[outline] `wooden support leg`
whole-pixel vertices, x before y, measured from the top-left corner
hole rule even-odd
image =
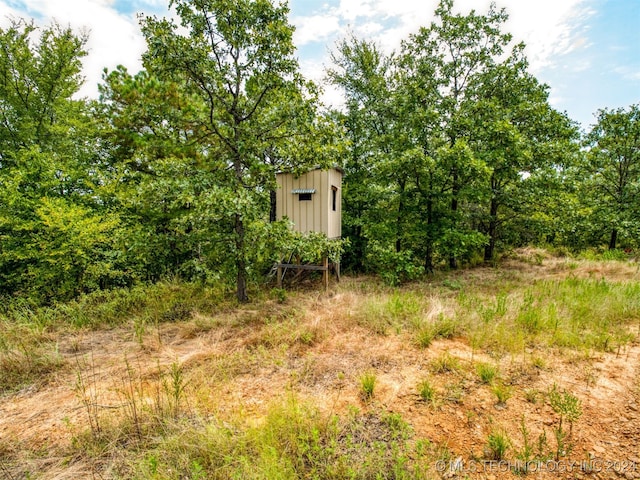
[[[335,262],[335,267],[336,279],[339,284],[340,280],[340,264],[338,261],[336,264]]]
[[[277,270],[277,286],[278,288],[282,288],[282,279],[283,281],[282,274],[282,267],[278,267]]]
[[[323,282],[325,290],[326,291],[328,291],[329,283],[329,268],[328,257],[324,257],[323,260]]]

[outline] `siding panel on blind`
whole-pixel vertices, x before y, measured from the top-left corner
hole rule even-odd
[[[318,205],[315,213],[316,215],[314,228],[319,232],[327,232],[326,227],[326,195],[327,175],[327,171],[316,170],[317,175],[315,176],[317,183],[320,187],[318,198]]]
[[[341,204],[342,188],[342,174],[337,170],[333,169],[328,172],[329,180],[328,193],[331,195],[332,186],[336,188],[336,210],[333,212],[332,205],[332,197],[328,198],[329,203],[327,236],[330,238],[337,238],[341,237],[341,214],[342,208]]]
[[[341,234],[341,215],[342,173],[335,169],[325,171],[317,169],[295,178],[292,174],[277,174],[278,189],[276,193],[276,218],[279,220],[286,216],[294,223],[294,230],[304,233],[312,231],[325,233],[329,238],[339,238]],[[311,194],[311,201],[300,201],[299,195],[291,192],[299,189],[314,189],[315,193]],[[332,187],[336,187],[336,212],[332,208]]]

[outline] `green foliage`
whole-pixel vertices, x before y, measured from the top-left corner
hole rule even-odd
[[[427,378],[418,384],[418,393],[421,399],[425,402],[430,403],[434,402],[436,394],[436,389]]]
[[[390,285],[396,285],[406,282],[415,280],[424,274],[424,267],[416,263],[415,259],[411,251],[405,250],[406,251],[397,252],[390,248],[383,248],[373,244],[367,257],[367,265],[373,272],[378,273],[385,282]]]
[[[559,416],[557,425],[553,428],[554,436],[556,441],[555,460],[559,460],[563,456],[567,455],[572,450],[573,446],[571,439],[574,423],[582,416],[582,408],[580,400],[574,395],[566,390],[561,391],[555,383],[548,394],[548,399],[551,406],[555,413]],[[569,422],[569,428],[567,431],[565,422]]]
[[[482,248],[485,261],[493,261],[496,249],[505,244],[541,240],[544,230],[551,238],[553,218],[543,217],[551,202],[546,199],[564,192],[559,169],[578,155],[577,128],[570,120],[549,106],[547,87],[539,83],[529,72],[522,44],[507,51],[512,36],[502,31],[508,14],[492,5],[486,14],[455,14],[452,0],[440,1],[433,22],[405,40],[400,52],[386,57],[374,44],[354,38],[341,42],[333,56],[334,66],[328,71],[330,80],[344,90],[347,110],[342,117],[351,149],[345,164],[345,232],[353,241],[344,258],[355,268],[380,273],[389,284],[397,284],[443,264],[455,268],[461,263],[475,263]],[[534,223],[537,236],[529,234]]]
[[[360,377],[360,381],[361,393],[364,400],[367,401],[371,400],[374,396],[375,391],[375,387],[377,379],[375,373],[371,372],[367,372]]]
[[[269,251],[276,256],[275,260],[281,261],[290,257],[304,263],[319,263],[323,258],[327,258],[332,262],[339,262],[346,246],[348,246],[348,240],[344,239],[328,239],[324,233],[315,232],[301,233],[293,230],[287,222],[274,222],[269,225],[271,234],[269,238]]]
[[[497,429],[492,431],[488,436],[486,450],[486,458],[490,460],[495,460],[499,461],[505,459],[507,451],[511,448],[511,440],[504,430]]]
[[[578,420],[582,414],[581,402],[576,396],[566,390],[560,391],[559,387],[555,384],[554,384],[548,395],[550,405],[556,414],[560,417],[559,422],[561,426],[565,420],[571,424]]]
[[[55,25],[43,28],[39,37],[35,25],[15,20],[7,30],[0,30],[0,42],[4,46],[0,53],[0,103],[2,128],[0,132],[0,254],[0,293],[28,296],[42,303],[61,298],[70,298],[84,291],[126,283],[128,275],[122,268],[114,239],[119,231],[119,217],[105,208],[97,198],[100,188],[100,150],[93,121],[86,103],[71,99],[81,85],[80,71],[86,38]]]
[[[208,254],[220,256],[228,268],[225,276],[235,277],[237,299],[242,302],[248,301],[247,282],[261,243],[256,242],[266,230],[269,190],[274,188],[275,172],[284,169],[296,170],[308,168],[317,163],[313,142],[304,143],[302,139],[323,138],[315,110],[317,92],[314,85],[303,80],[299,74],[292,40],[293,28],[288,22],[288,9],[286,5],[263,1],[240,0],[233,2],[214,0],[203,3],[190,0],[172,1],[185,32],[171,20],[146,17],[140,22],[149,48],[143,57],[145,68],[164,81],[174,82],[182,95],[194,103],[194,108],[187,116],[168,123],[173,129],[192,131],[197,138],[197,171],[211,172],[214,181],[211,188],[193,197],[194,203],[202,205],[208,227],[216,232],[218,244]]]
[[[159,439],[152,451],[133,464],[128,474],[136,478],[172,478],[176,473],[194,478],[196,470],[201,478],[221,479],[234,478],[322,478],[331,479],[350,478],[357,479],[426,478],[424,471],[427,460],[437,458],[431,446],[420,443],[415,446],[410,442],[411,430],[400,415],[382,412],[363,414],[356,413],[344,418],[333,417],[325,418],[314,408],[291,398],[281,405],[275,405],[270,408],[264,421],[259,426],[247,426],[242,421],[228,422],[211,422],[199,428],[168,435]]]
[[[37,227],[28,240],[24,242],[19,254],[22,261],[28,265],[20,280],[26,284],[31,294],[42,300],[49,301],[57,298],[70,299],[82,291],[95,290],[103,286],[117,284],[125,280],[125,274],[115,266],[111,238],[119,224],[117,216],[98,215],[89,208],[73,204],[63,199],[50,199],[44,198],[34,212]]]
[[[586,136],[584,142],[588,149],[584,165],[579,168],[580,173],[585,176],[583,201],[592,213],[590,220],[593,229],[599,232],[598,240],[608,240],[609,249],[614,250],[620,242],[625,247],[636,246],[639,235],[638,222],[640,211],[637,207],[640,200],[640,105],[636,104],[626,109],[607,110],[603,109],[597,112],[597,122]]]
[[[482,383],[487,384],[492,384],[497,375],[499,371],[497,366],[492,364],[486,363],[478,363],[476,366],[476,371]]]
[[[123,66],[105,72],[98,101],[76,100],[87,37],[55,24],[38,29],[33,22],[15,21],[0,31],[0,261],[0,296],[30,298],[34,303],[49,304],[93,291],[180,276],[185,280],[235,285],[238,301],[248,301],[248,288],[286,254],[313,263],[324,255],[352,270],[377,273],[389,286],[414,281],[438,268],[494,262],[499,250],[527,244],[543,244],[566,250],[594,249],[593,258],[624,260],[637,246],[640,235],[638,131],[640,106],[597,112],[597,122],[580,144],[575,123],[549,105],[549,88],[531,75],[523,47],[506,32],[507,12],[492,5],[485,13],[456,14],[453,0],[439,1],[433,22],[407,37],[398,51],[387,55],[371,42],[352,37],[338,43],[327,77],[346,94],[344,112],[319,110],[319,87],[300,76],[286,4],[265,0],[173,0],[177,19],[140,18],[147,47],[142,71],[132,76]],[[284,222],[269,222],[276,171],[301,172],[338,163],[344,168],[344,241],[330,241],[318,234],[292,234]],[[523,304],[516,322],[519,335],[542,335],[554,320],[554,308]],[[555,341],[559,344],[577,343],[574,333],[558,325]],[[589,342],[606,350],[621,334],[612,339],[601,331]],[[421,343],[429,343],[425,329]]]
[[[476,252],[487,244],[487,237],[484,233],[465,230],[456,230],[450,229],[442,232],[442,234],[434,244],[445,254],[453,256],[461,261],[470,262]]]

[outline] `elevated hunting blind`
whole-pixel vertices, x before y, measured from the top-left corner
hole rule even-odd
[[[291,173],[278,173],[276,177],[278,188],[276,192],[276,219],[280,220],[286,217],[292,222],[294,230],[303,233],[315,232],[323,233],[330,239],[341,239],[341,219],[342,181],[343,171],[337,167],[326,170],[318,168],[298,176]],[[322,259],[322,265],[301,265],[299,260],[292,264],[292,257],[286,262],[275,264],[278,286],[281,287],[285,275],[288,269],[297,270],[298,274],[296,278],[305,271],[314,270],[323,271],[323,283],[327,290],[330,270],[334,271],[339,281],[340,273],[339,263],[331,264],[326,256]]]
[[[342,170],[338,168],[333,168],[326,170],[316,169],[296,177],[293,173],[280,173],[276,176],[278,187],[276,198],[276,218],[280,220],[286,217],[293,222],[293,229],[302,233],[313,232],[324,233],[330,239],[336,239],[341,237],[341,220]]]

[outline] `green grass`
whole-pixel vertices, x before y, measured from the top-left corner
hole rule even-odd
[[[262,479],[283,479],[316,478],[330,479],[407,478],[417,479],[426,478],[428,463],[434,461],[435,448],[427,442],[411,442],[412,430],[399,415],[381,411],[362,413],[355,411],[345,417],[321,415],[316,408],[291,397],[287,401],[270,407],[264,420],[258,425],[250,425],[241,418],[209,421],[203,424],[180,428],[156,440],[144,451],[128,451],[129,465],[122,474],[129,478],[151,479],[195,478],[220,479],[239,478]]]
[[[593,249],[588,249],[580,253],[577,257],[581,259],[598,262],[607,261],[625,261],[629,259],[629,256],[623,250],[619,249],[614,249],[612,250],[608,249],[604,250],[600,249],[595,249],[591,248]]]
[[[518,293],[519,286],[512,287],[514,292],[506,301],[499,295],[485,297],[465,298],[458,303],[457,312],[466,327],[475,347],[511,353],[519,352],[526,346],[558,347],[576,350],[591,349],[598,351],[613,351],[636,338],[632,328],[640,317],[640,282],[628,283],[570,277],[562,280],[544,280]]]
[[[49,375],[67,364],[58,350],[58,337],[80,330],[107,328],[130,325],[134,336],[141,342],[147,332],[162,323],[190,320],[194,312],[215,312],[231,308],[232,304],[222,294],[220,289],[206,288],[200,284],[177,282],[162,282],[152,285],[139,285],[135,287],[93,292],[71,301],[50,306],[37,306],[17,298],[0,306],[0,393],[19,389],[29,385],[45,383]],[[308,334],[304,339],[312,341]]]
[[[59,352],[55,336],[46,327],[34,322],[30,322],[28,318],[0,318],[0,393],[14,391],[31,384],[40,384],[46,381],[47,376],[62,367],[65,363]]]
[[[450,354],[448,351],[431,360],[430,367],[433,373],[438,374],[443,374],[451,372],[457,372],[460,368],[460,363],[458,359]]]
[[[208,311],[226,309],[233,307],[220,288],[206,287],[200,284],[175,281],[167,281],[149,285],[142,284],[129,288],[97,291],[81,296],[74,300],[49,306],[34,306],[24,302],[15,301],[4,306],[1,315],[12,320],[49,327],[100,328],[121,325],[128,322],[133,318],[138,318],[147,323],[151,324],[189,319],[194,311]]]
[[[360,391],[363,398],[366,401],[370,400],[374,397],[377,380],[375,373],[371,372],[367,372],[360,377]]]
[[[439,290],[430,285],[425,285],[429,290],[429,296],[417,295],[415,285],[412,290],[394,289],[367,295],[354,316],[359,324],[378,334],[386,335],[405,330],[411,332],[413,343],[421,348],[428,348],[435,339],[466,338],[474,347],[506,354],[520,352],[527,347],[557,347],[577,350],[614,351],[634,340],[640,327],[640,281],[621,282],[592,278],[569,277],[557,280],[525,281],[513,273],[507,272],[500,277],[464,281],[465,289],[453,290],[444,286]],[[463,284],[460,280],[450,279],[448,283]],[[433,314],[434,304],[439,306]]]
[[[422,401],[428,403],[432,403],[435,401],[437,392],[435,388],[432,384],[428,379],[423,379],[418,385],[418,393]]]
[[[432,343],[436,337],[433,329],[428,326],[424,326],[418,330],[415,334],[415,342],[418,347],[424,349],[428,348]]]
[[[480,380],[484,384],[492,384],[497,375],[499,371],[497,366],[493,364],[485,363],[478,363],[476,366],[476,371]]]
[[[432,281],[396,289],[344,282],[338,288],[354,295],[353,304],[335,313],[335,323],[309,323],[306,318],[332,308],[333,298],[305,302],[298,292],[263,291],[251,305],[239,307],[224,289],[172,282],[88,294],[68,303],[44,307],[17,302],[3,306],[0,316],[0,392],[11,392],[31,384],[39,385],[70,362],[58,351],[58,340],[68,333],[118,327],[138,335],[142,347],[150,332],[162,323],[181,322],[180,333],[188,338],[219,327],[236,341],[232,350],[193,357],[193,363],[166,365],[153,374],[157,386],[128,365],[126,377],[114,390],[125,407],[116,412],[87,410],[95,425],[76,437],[68,458],[82,457],[114,468],[122,478],[375,478],[382,471],[389,478],[423,478],[433,473],[433,462],[448,455],[446,448],[412,437],[411,429],[399,415],[377,410],[380,402],[371,402],[378,390],[376,374],[369,372],[340,386],[332,403],[343,404],[342,388],[365,399],[362,412],[322,414],[316,408],[292,397],[285,402],[251,412],[229,409],[221,400],[241,375],[248,378],[261,369],[284,373],[299,361],[310,367],[283,387],[287,391],[331,381],[339,367],[318,360],[326,344],[355,323],[373,333],[395,336],[382,342],[406,341],[408,348],[434,376],[417,384],[417,393],[423,402],[465,403],[479,382],[489,386],[498,403],[504,404],[512,394],[539,405],[546,400],[554,413],[554,457],[570,450],[572,429],[583,411],[577,398],[558,386],[547,393],[502,385],[498,364],[507,365],[506,358],[521,360],[533,373],[543,375],[555,359],[587,358],[595,352],[614,352],[636,339],[640,330],[640,282],[577,277],[583,271],[580,260],[566,279],[533,279],[516,271],[481,269],[443,274]],[[428,351],[439,338],[438,349],[466,343],[496,363],[472,363],[451,354]],[[485,456],[495,459],[508,455],[511,444],[504,430],[493,430],[487,438]],[[77,396],[86,398],[85,409],[102,400],[91,396],[91,385],[77,386]],[[544,432],[538,437],[539,452],[549,451]],[[86,364],[79,372],[79,384],[89,378]],[[357,363],[362,372],[374,364]],[[527,456],[535,446],[527,444]]]
[[[507,451],[511,448],[511,441],[507,433],[501,429],[495,429],[488,435],[485,456],[489,460],[494,460],[499,461],[505,459]]]
[[[491,389],[492,392],[496,398],[497,402],[497,405],[501,406],[505,406],[507,401],[512,395],[512,389],[510,386],[499,383],[500,384],[493,385]]]
[[[355,316],[358,323],[363,326],[368,328],[377,334],[384,335],[388,334],[390,330],[400,330],[408,325],[414,324],[418,323],[423,311],[428,305],[422,296],[410,291],[403,291],[395,288],[393,291],[382,295],[372,295],[366,298],[359,310]]]

